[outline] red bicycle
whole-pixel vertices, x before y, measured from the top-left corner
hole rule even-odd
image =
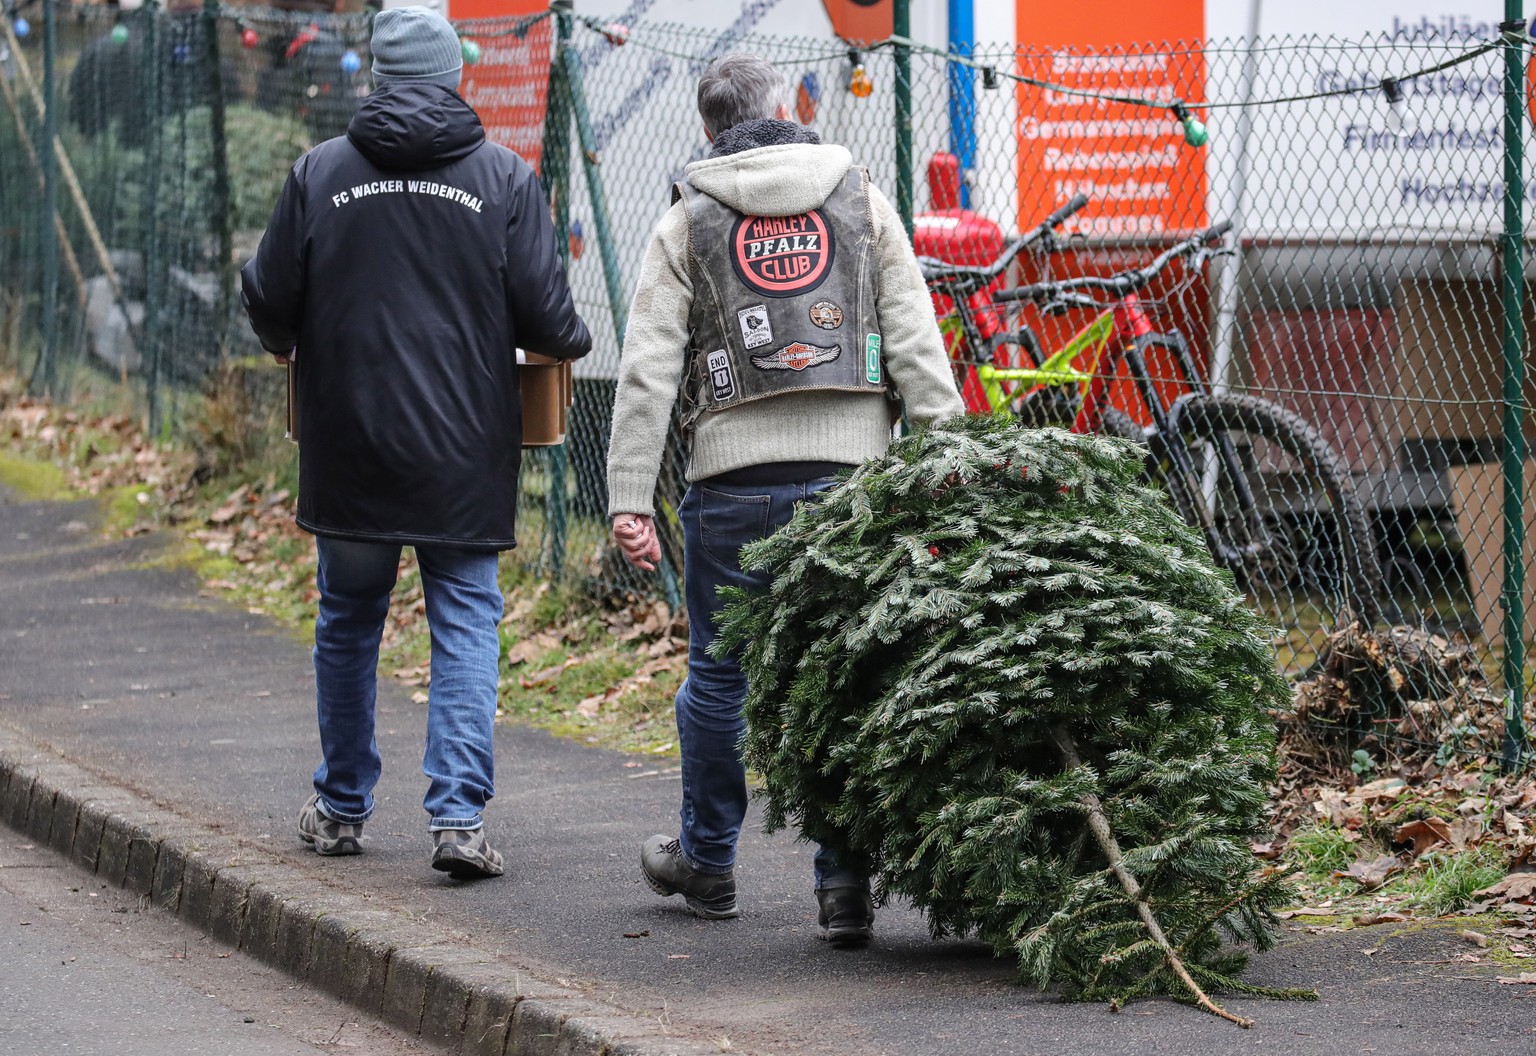
[[[1376,618],[1385,597],[1384,581],[1369,522],[1356,496],[1351,476],[1318,432],[1297,414],[1260,397],[1212,391],[1184,337],[1176,331],[1159,332],[1140,293],[1176,261],[1183,267],[1171,297],[1196,282],[1232,227],[1223,222],[1166,249],[1146,266],[1105,277],[1080,276],[997,290],[998,279],[1026,245],[1048,254],[1056,249],[1058,225],[1087,202],[1080,195],[1014,242],[990,265],[971,268],[920,258],[931,293],[949,309],[941,321],[961,383],[983,411],[1013,415],[1028,424],[1066,426],[1078,432],[1100,431],[1134,441],[1145,449],[1148,477],[1165,488],[1180,516],[1203,533],[1211,553],[1253,594],[1300,593],[1319,600],[1332,616]],[[1058,349],[1047,354],[1033,329],[1010,316],[1009,305],[1031,303],[1047,316],[1088,309],[1095,317]],[[1148,424],[1144,426],[1108,400],[1115,380],[1128,380]],[[1174,379],[1156,377],[1148,363],[1153,357],[1173,363]]]

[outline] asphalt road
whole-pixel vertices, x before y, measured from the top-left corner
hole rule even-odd
[[[0,1051],[10,1056],[161,1056],[176,1049],[228,1056],[321,1056],[342,1051],[366,1052],[372,1056],[424,1056],[433,1051],[383,1025],[360,1019],[356,1012],[206,938],[202,933],[73,867],[69,862],[0,828]]]
[[[379,742],[387,766],[362,857],[324,861],[305,851],[292,834],[292,818],[306,795],[316,749],[307,649],[287,631],[200,593],[190,574],[143,567],[162,543],[152,537],[107,542],[70,524],[91,519],[90,507],[0,502],[0,719],[63,750],[71,760],[385,903],[463,932],[547,977],[748,1052],[912,1056],[1275,1053],[1303,1056],[1372,1052],[1402,1056],[1536,1051],[1536,987],[1499,986],[1492,965],[1455,961],[1466,948],[1452,933],[1295,935],[1253,965],[1254,982],[1319,988],[1317,1004],[1232,1000],[1228,1006],[1259,1022],[1250,1032],[1168,1001],[1144,1001],[1117,1015],[1098,1005],[1067,1004],[1015,985],[1010,966],[974,943],[930,940],[920,914],[898,906],[880,910],[876,942],[864,952],[833,951],[816,941],[809,850],[785,834],[764,835],[754,812],[743,839],[739,873],[743,918],[703,923],[653,895],[639,879],[636,862],[642,838],[675,825],[678,785],[673,763],[589,749],[510,724],[498,728],[499,796],[488,813],[489,833],[509,859],[508,877],[466,887],[429,870],[420,767],[425,711],[396,686],[381,688]]]

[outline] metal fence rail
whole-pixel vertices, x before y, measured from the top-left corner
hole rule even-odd
[[[1430,686],[1381,731],[1497,754],[1506,718],[1523,714],[1521,640],[1533,636],[1532,583],[1517,577],[1521,532],[1505,481],[1536,487],[1521,448],[1533,432],[1530,383],[1520,390],[1522,300],[1521,205],[1534,191],[1520,175],[1524,114],[1505,130],[1507,103],[1523,106],[1526,41],[1302,38],[1152,43],[1096,53],[964,46],[949,55],[901,38],[857,52],[839,41],[733,35],[659,23],[620,31],[564,10],[554,14],[460,25],[472,53],[464,90],[494,137],[538,163],[565,239],[575,295],[597,343],[579,369],[569,443],[526,459],[520,559],[603,591],[660,593],[677,604],[680,555],[672,543],[659,576],[633,573],[607,545],[604,467],[624,316],[648,238],[685,166],[709,149],[692,102],[698,74],[725,49],[758,51],[789,74],[796,117],[851,152],[909,217],[920,253],[980,265],[1074,194],[1090,203],[1064,223],[1056,253],[1024,252],[995,287],[1137,268],[1188,234],[1230,219],[1229,254],[1187,272],[1174,263],[1141,300],[1157,332],[1178,332],[1211,391],[1255,397],[1300,419],[1337,462],[1362,511],[1382,582],[1367,613],[1337,573],[1315,572],[1342,543],[1299,494],[1283,445],[1240,439],[1237,452],[1262,492],[1255,510],[1294,545],[1255,564],[1245,586],[1285,631],[1281,661],[1298,672],[1341,644],[1355,616],[1439,653],[1468,652],[1488,700]],[[143,393],[151,420],[168,429],[210,365],[256,350],[237,313],[234,282],[294,157],[342,129],[367,86],[367,24],[362,16],[303,16],[210,4],[199,12],[127,14],[58,5],[53,76],[45,78],[41,27],[0,37],[0,336],[37,385],[62,390],[72,369],[106,369]],[[993,303],[986,325],[1005,336],[982,357],[950,318],[956,376],[974,410],[992,405],[977,367],[1023,365],[1025,330],[1049,353],[1094,319],[1085,308]],[[1151,403],[1180,395],[1176,356],[1153,351],[1142,384],[1120,363],[1106,391],[1118,427],[1138,435],[1158,420]],[[681,439],[668,455],[659,497],[664,520],[683,490]],[[1004,409],[1023,414],[1032,387],[1006,383]]]

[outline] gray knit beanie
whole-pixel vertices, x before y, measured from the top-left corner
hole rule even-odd
[[[455,90],[460,87],[463,61],[462,46],[453,28],[441,15],[422,7],[400,7],[382,10],[374,17],[371,41],[372,71],[375,84],[379,86],[394,83],[433,83]]]

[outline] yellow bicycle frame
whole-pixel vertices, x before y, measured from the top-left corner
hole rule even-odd
[[[1077,386],[1082,396],[1096,374],[1103,351],[1114,329],[1114,311],[1105,311],[1037,367],[998,367],[990,363],[979,363],[974,366],[988,403],[995,413],[1009,413],[1013,395],[1004,389],[1004,382],[1016,383],[1015,391],[1028,391],[1038,387]],[[962,324],[958,313],[951,313],[939,321],[948,348],[953,349],[963,337]],[[1086,370],[1075,369],[1073,362],[1090,345],[1095,348]]]

